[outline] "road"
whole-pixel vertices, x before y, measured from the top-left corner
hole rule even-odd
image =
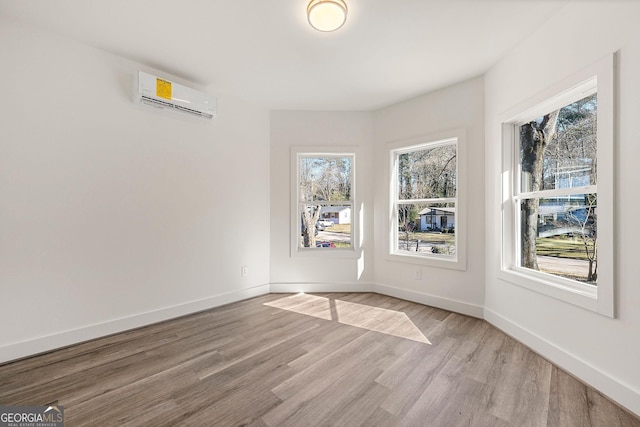
[[[346,243],[350,242],[351,237],[350,234],[332,232],[327,230],[323,231],[319,231],[317,237],[316,235],[316,240],[319,241],[342,242],[346,242]]]
[[[584,260],[580,260],[545,256],[538,256],[537,259],[540,270],[552,272],[562,272],[573,275],[585,277],[586,278],[588,274],[588,261]]]
[[[538,256],[538,263],[540,270],[544,271],[569,274],[575,276],[587,277],[588,273],[588,261],[544,256]],[[315,239],[318,241],[341,242],[350,242],[350,234],[332,232],[327,230],[319,232]],[[419,252],[431,252],[431,245],[421,241]]]

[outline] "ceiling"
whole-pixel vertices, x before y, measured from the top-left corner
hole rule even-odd
[[[570,0],[346,0],[349,8],[348,19],[344,27],[334,33],[323,33],[313,30],[306,21],[306,0],[0,0],[0,14],[44,28],[204,86],[211,92],[229,93],[269,109],[300,110],[374,110],[481,74],[566,4]]]

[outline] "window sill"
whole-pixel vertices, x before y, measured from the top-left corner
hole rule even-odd
[[[562,280],[546,274],[519,268],[510,268],[501,270],[498,276],[500,279],[510,283],[559,300],[612,318],[614,317],[613,311],[602,308],[598,301],[598,287],[579,283],[571,283],[567,280],[565,284]]]
[[[300,258],[327,259],[357,259],[361,257],[361,250],[359,250],[348,248],[298,248],[292,252],[292,257]]]
[[[407,263],[417,265],[450,269],[465,271],[466,269],[466,263],[459,259],[443,257],[429,257],[395,253],[386,255],[386,261]]]

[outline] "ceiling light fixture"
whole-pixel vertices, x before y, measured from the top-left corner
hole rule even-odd
[[[344,25],[347,15],[347,6],[344,0],[311,0],[307,8],[308,23],[317,30],[324,32],[329,32],[337,30]]]

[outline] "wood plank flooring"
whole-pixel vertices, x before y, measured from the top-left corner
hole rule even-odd
[[[640,420],[482,320],[372,293],[271,294],[0,366],[0,405],[42,405],[54,402],[64,406],[67,426],[477,426],[640,427]]]

